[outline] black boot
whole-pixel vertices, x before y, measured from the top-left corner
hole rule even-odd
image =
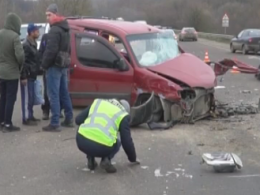
[[[107,158],[102,158],[100,165],[100,167],[106,171],[108,173],[113,173],[117,172],[116,168],[112,165],[110,160]]]
[[[88,157],[88,167],[91,171],[95,170],[98,165],[97,162],[96,162],[94,157]]]
[[[61,126],[69,128],[73,128],[74,126],[74,124],[73,119],[69,120],[67,120],[65,119],[61,124]]]
[[[33,117],[29,119],[31,121],[40,122],[41,120],[34,117]]]
[[[45,112],[43,112],[43,115],[42,120],[49,120],[49,113]]]
[[[43,131],[50,132],[60,132],[61,130],[62,129],[58,126],[53,126],[49,124],[49,125],[42,128]]]
[[[5,125],[3,129],[4,134],[5,133],[10,132],[14,132],[22,130],[19,128],[21,127],[17,127],[13,125]]]

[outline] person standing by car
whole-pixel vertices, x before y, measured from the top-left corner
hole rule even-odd
[[[68,68],[70,65],[70,35],[68,22],[66,21],[64,17],[58,15],[58,8],[56,4],[52,4],[47,7],[46,13],[47,19],[50,24],[51,28],[48,34],[47,39],[47,43],[46,48],[43,55],[42,63],[42,67],[46,72],[46,79],[47,89],[52,115],[50,125],[43,127],[43,131],[49,131],[51,132],[60,131],[60,125],[59,121],[60,115],[60,101],[65,111],[65,120],[61,124],[62,126],[67,127],[73,127],[73,112],[72,105],[68,90]]]
[[[20,75],[20,71],[24,62],[24,51],[20,39],[21,19],[17,15],[13,13],[8,13],[4,26],[4,28],[0,30],[0,85],[1,91],[0,106],[0,122],[2,127],[5,132],[19,131],[21,129],[13,125],[12,120],[13,111],[17,96],[18,86]],[[27,80],[20,81],[24,84],[26,84]]]
[[[22,114],[22,120],[24,125],[37,125],[37,122],[41,120],[35,118],[33,112],[33,108],[35,100],[34,101],[35,93],[35,88],[34,84],[36,80],[40,70],[40,65],[39,54],[37,48],[37,44],[36,40],[38,39],[40,35],[39,28],[41,28],[41,26],[36,26],[36,25],[32,23],[33,24],[29,24],[27,29],[28,35],[23,44],[23,47],[25,55],[25,61],[23,65],[23,68],[21,72],[21,80],[27,80],[27,83],[21,83],[21,92]]]
[[[44,92],[44,103],[41,107],[43,114],[42,120],[49,120],[50,106],[50,104],[47,92],[46,76],[46,72],[44,70],[43,74],[43,78]],[[41,41],[39,49],[40,56],[42,56],[39,58],[42,58],[43,55],[46,47],[47,41],[47,39],[48,33],[47,33],[43,35]],[[61,109],[60,118],[63,118],[62,109],[62,105],[60,104]]]

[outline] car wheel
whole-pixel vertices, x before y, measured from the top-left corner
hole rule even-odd
[[[255,78],[257,78],[257,80],[260,80],[260,73],[258,72],[256,75],[255,73]],[[259,71],[260,71],[260,64],[258,67],[258,71]]]
[[[230,44],[230,51],[233,53],[237,52],[236,51],[233,46],[234,45]]]
[[[194,40],[195,42],[198,41],[196,38]]]
[[[249,54],[248,53],[247,46],[245,45],[243,45],[242,50],[243,55]]]

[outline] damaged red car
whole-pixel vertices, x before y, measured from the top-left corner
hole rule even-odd
[[[155,122],[182,121],[191,122],[205,117],[209,115],[214,106],[214,88],[217,84],[215,71],[210,66],[194,55],[186,53],[180,48],[172,33],[162,31],[149,25],[130,22],[100,19],[80,18],[68,18],[71,31],[71,60],[69,88],[72,101],[74,106],[83,106],[88,105],[92,102],[94,98],[123,98],[128,100],[132,107],[131,117],[132,119],[131,124],[134,126],[151,121]],[[215,65],[216,70],[218,75],[225,73],[228,69],[223,62]],[[234,65],[228,64],[229,68]]]

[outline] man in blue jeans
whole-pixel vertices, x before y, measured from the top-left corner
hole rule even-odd
[[[51,28],[48,34],[47,39],[47,43],[45,51],[43,55],[42,63],[42,67],[46,72],[46,77],[47,91],[50,103],[51,111],[52,115],[50,125],[43,127],[43,131],[55,132],[60,131],[60,125],[59,121],[60,115],[60,103],[64,107],[65,113],[65,120],[61,124],[62,126],[67,127],[73,127],[73,112],[72,105],[68,90],[68,68],[70,65],[70,38],[69,27],[68,23],[65,18],[58,15],[58,8],[56,4],[52,4],[47,8],[46,13],[47,19],[50,24]]]
[[[32,125],[37,125],[37,121],[41,121],[40,120],[35,118],[33,112],[35,90],[34,87],[35,80],[37,79],[37,75],[39,74],[40,67],[39,54],[37,48],[37,43],[36,41],[40,35],[39,28],[41,27],[31,23],[33,24],[29,24],[27,29],[28,35],[23,44],[23,47],[25,55],[25,61],[23,65],[23,68],[21,72],[21,79],[22,81],[27,80],[27,82],[21,82],[21,94],[22,112],[22,116],[23,124],[31,126]]]

